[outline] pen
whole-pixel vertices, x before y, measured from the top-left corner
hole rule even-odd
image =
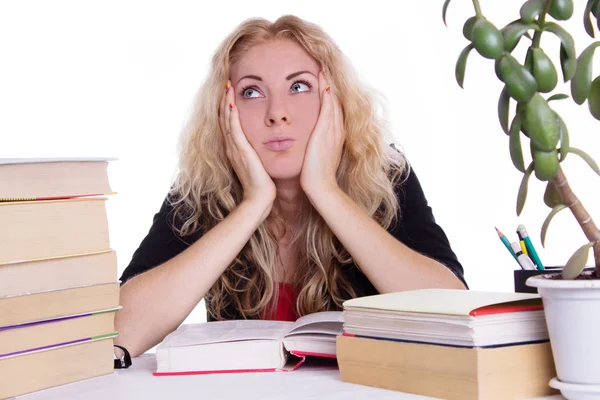
[[[495,229],[500,239],[516,261],[518,262],[517,256],[516,256],[511,247],[510,243],[504,234],[501,232],[496,228]]]
[[[522,251],[526,256],[529,256],[529,253],[527,249],[526,244],[523,237],[522,237],[521,233],[518,228],[517,230],[517,234],[519,238],[519,244]]]
[[[523,270],[536,270],[536,268],[531,259],[522,252],[519,242],[512,242],[511,245],[512,250],[514,251],[517,257],[517,259]]]
[[[531,257],[534,262],[539,270],[545,270],[545,269],[541,261],[525,228],[524,225],[520,224],[517,230],[525,243]]]

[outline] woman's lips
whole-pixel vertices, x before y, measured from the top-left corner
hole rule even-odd
[[[287,149],[293,146],[294,145],[295,139],[287,137],[285,137],[280,138],[273,138],[264,143],[264,146],[268,149],[274,151],[282,151]]]

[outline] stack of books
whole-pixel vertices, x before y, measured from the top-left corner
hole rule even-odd
[[[427,289],[356,298],[345,302],[343,333],[337,340],[337,357],[342,381],[445,399],[522,399],[558,394],[547,384],[556,375],[541,298],[536,294],[491,292],[437,289]]]
[[[120,308],[116,253],[110,247],[105,195],[112,194],[107,173],[108,159],[0,159],[0,378],[0,398],[15,396],[110,373],[114,367],[113,339],[116,335],[114,324],[115,312]]]

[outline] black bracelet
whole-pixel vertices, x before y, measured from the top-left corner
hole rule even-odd
[[[131,366],[132,362],[130,354],[127,349],[123,347],[118,345],[114,345],[114,347],[116,347],[120,349],[124,352],[124,356],[122,358],[118,358],[114,360],[114,369],[125,369]]]

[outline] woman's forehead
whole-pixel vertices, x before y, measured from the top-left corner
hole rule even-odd
[[[253,75],[261,77],[264,75],[271,77],[280,75],[285,76],[291,73],[302,70],[307,70],[315,74],[319,72],[319,65],[315,59],[300,45],[294,42],[287,40],[276,41],[254,46],[243,54],[235,65],[231,69],[231,76],[234,81],[246,75]]]

